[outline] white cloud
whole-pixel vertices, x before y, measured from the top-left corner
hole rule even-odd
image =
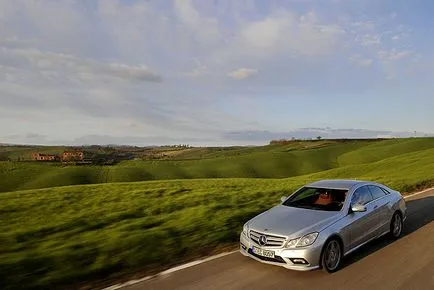
[[[361,32],[362,33],[369,33],[377,30],[377,25],[375,21],[370,20],[366,20],[364,21],[355,21],[350,24],[350,28],[351,27],[357,31]]]
[[[246,24],[241,30],[239,34],[240,38],[240,49],[257,50],[264,53],[279,53],[305,55],[305,56],[324,55],[332,53],[340,41],[340,37],[346,32],[339,25],[320,21],[316,13],[312,12],[305,14],[298,15],[284,10],[271,15],[264,19]]]
[[[290,17],[289,17],[283,21],[277,18],[270,18],[249,24],[241,30],[241,37],[248,43],[253,47],[262,48],[274,48],[277,44],[277,40],[279,42],[282,31],[288,27],[291,21]]]
[[[220,31],[219,26],[218,20],[210,17],[205,17],[201,15],[195,7],[191,0],[174,0],[174,10],[175,14],[178,18],[182,25],[187,28],[188,32],[193,34],[193,38],[197,44],[206,46],[210,45],[214,45],[218,44],[221,40],[222,35]]]
[[[6,67],[8,67],[23,71],[32,71],[36,73],[40,72],[45,75],[51,75],[68,74],[69,77],[74,76],[78,79],[84,81],[92,81],[97,79],[112,78],[127,80],[158,82],[162,80],[162,76],[144,66],[132,66],[121,63],[110,63],[87,59],[80,58],[70,55],[48,52],[44,52],[37,49],[10,49],[4,48],[0,50],[0,61],[6,63]]]
[[[206,65],[202,63],[199,59],[195,58],[193,58],[195,65],[195,67],[194,68],[180,74],[183,76],[194,78],[197,78],[205,76],[208,72],[208,69]]]
[[[361,45],[367,47],[375,45],[379,45],[381,41],[381,36],[379,35],[364,34],[366,35],[358,36],[356,39],[356,41],[360,42]]]
[[[405,58],[410,55],[412,54],[410,53],[412,52],[403,50],[404,51],[399,51],[395,49],[391,49],[393,50],[380,50],[378,53],[378,58],[383,61],[386,62],[388,62],[400,60]]]
[[[200,77],[204,75],[205,73],[202,69],[198,68],[195,68],[191,70],[183,73],[181,73],[181,75],[194,78]]]
[[[373,61],[372,59],[363,59],[359,61],[358,64],[363,67],[368,67],[372,65]]]
[[[200,16],[198,12],[195,8],[191,0],[175,0],[174,4],[175,8],[175,10],[178,16],[183,23],[193,26],[196,26],[200,21]]]
[[[256,69],[243,68],[239,68],[239,69],[227,73],[227,76],[233,79],[239,80],[246,79],[252,77],[257,74],[258,74],[258,70]]]
[[[393,80],[398,79],[404,77],[409,77],[417,71],[418,63],[420,59],[420,54],[416,53],[406,50],[398,50],[394,48],[387,50],[381,50],[377,52],[377,57],[380,63],[385,74],[386,80]]]
[[[373,61],[373,60],[369,58],[365,58],[359,55],[354,55],[350,57],[350,61],[351,61],[361,67],[368,67],[372,65]]]

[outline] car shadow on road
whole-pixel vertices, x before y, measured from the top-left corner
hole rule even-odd
[[[404,225],[402,236],[401,238],[414,232],[433,221],[434,221],[434,196],[428,196],[428,197],[407,201],[407,219]],[[393,240],[386,235],[365,245],[359,249],[347,256],[343,261],[342,268],[344,268],[358,261],[383,248],[394,242]]]

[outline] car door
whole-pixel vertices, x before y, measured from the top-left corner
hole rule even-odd
[[[355,204],[360,204],[365,205],[367,210],[364,212],[350,212],[348,216],[349,220],[350,232],[350,249],[368,241],[374,237],[377,228],[378,216],[377,208],[373,202],[373,198],[368,186],[362,186],[354,192],[351,200],[350,207]]]
[[[378,236],[388,231],[390,223],[389,216],[389,200],[386,195],[386,194],[382,189],[377,186],[373,185],[369,185],[368,187],[373,197],[373,203],[376,208],[378,221],[377,225],[376,234]]]

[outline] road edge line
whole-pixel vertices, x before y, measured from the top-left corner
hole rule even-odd
[[[176,272],[180,270],[184,269],[204,263],[223,257],[239,252],[239,250],[234,250],[236,251],[226,252],[212,256],[202,259],[194,261],[178,266],[169,269],[159,273],[155,275],[145,277],[140,279],[132,280],[122,283],[110,286],[102,289],[103,290],[115,290],[120,289],[124,287],[129,286],[143,282],[159,276],[162,276]],[[429,191],[434,190],[434,186],[433,188],[429,188],[409,195],[403,196],[405,199],[425,193]]]
[[[223,257],[239,252],[239,250],[233,250],[235,251],[221,253],[216,255],[211,256],[206,258],[194,261],[178,266],[168,269],[155,275],[145,277],[140,279],[132,280],[107,287],[102,289],[103,290],[115,290],[120,289],[124,287],[129,286],[149,280],[157,277],[166,275],[188,268],[204,263]]]
[[[414,193],[409,195],[404,196],[404,199],[411,198],[409,197],[417,196],[417,195],[425,193],[429,191],[434,190],[434,187],[430,188],[423,190],[419,192]]]

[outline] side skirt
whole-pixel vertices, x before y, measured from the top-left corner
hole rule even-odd
[[[344,252],[344,256],[346,256],[360,248],[365,245],[376,239],[377,239],[389,233],[389,231],[386,231],[381,234],[355,247],[351,249],[345,253]]]

